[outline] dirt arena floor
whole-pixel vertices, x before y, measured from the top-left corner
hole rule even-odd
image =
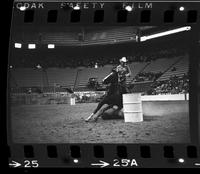
[[[190,141],[189,136],[189,120],[188,113],[179,113],[171,115],[159,116],[144,116],[144,121],[139,123],[125,123],[123,119],[107,120],[99,119],[98,122],[91,122],[87,123],[84,121],[97,105],[97,103],[87,103],[83,104],[78,104],[71,106],[65,104],[45,105],[20,105],[11,107],[11,117],[12,123],[13,141],[17,143],[187,143]]]

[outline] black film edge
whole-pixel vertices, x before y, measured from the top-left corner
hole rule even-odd
[[[65,168],[74,167],[110,168],[183,167],[192,167],[196,168],[200,167],[199,148],[200,135],[199,102],[199,45],[200,41],[199,30],[199,13],[200,6],[199,2],[115,2],[38,1],[16,1],[13,2],[13,7],[9,43],[9,51],[7,71],[7,120],[8,167],[13,168],[22,168],[27,169],[49,167]]]

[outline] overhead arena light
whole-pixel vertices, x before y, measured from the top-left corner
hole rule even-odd
[[[15,48],[22,48],[22,44],[20,43],[15,43]]]
[[[36,44],[28,44],[28,49],[35,49],[36,48]]]
[[[151,39],[160,37],[168,35],[177,33],[185,31],[187,31],[191,30],[191,27],[189,26],[185,26],[187,27],[183,27],[167,31],[159,33],[154,34],[152,35],[146,36],[142,36],[140,39],[141,43],[143,41],[150,40]]]
[[[54,49],[55,48],[55,44],[48,44],[48,49]]]
[[[124,8],[129,12],[131,12],[133,8],[129,5],[128,5]]]

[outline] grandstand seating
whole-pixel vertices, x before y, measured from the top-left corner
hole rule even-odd
[[[14,86],[23,87],[40,86],[44,85],[43,84],[43,77],[42,73],[43,73],[41,69],[22,68],[18,68],[16,69],[12,69],[10,70],[11,84],[10,82],[11,87],[16,87]]]
[[[73,89],[75,81],[77,73],[77,70],[76,69],[68,68],[62,68],[64,69],[58,68],[49,68],[46,70],[48,77],[49,86],[59,85],[64,86],[71,88],[72,87]]]
[[[130,41],[135,40],[136,34],[136,29],[133,29],[133,27],[122,27],[114,28],[108,27],[106,30],[105,27],[104,27],[101,32],[101,29],[98,29],[98,31],[94,31],[94,30],[87,33],[87,31],[86,30],[85,40],[84,44],[94,44],[113,43],[117,42]]]
[[[10,69],[11,74],[10,75],[10,87],[42,87],[43,90],[49,92],[53,90],[55,91],[55,86],[61,86],[69,88],[72,88],[76,90],[86,90],[89,78],[97,78],[99,84],[102,85],[102,79],[108,75],[113,67],[113,65],[105,65],[107,66],[96,68],[88,68],[84,67],[74,68],[49,68],[45,70],[41,69],[22,68]],[[177,57],[166,59],[158,59],[150,63],[146,62],[134,62],[129,65],[132,72],[131,77],[127,78],[127,83],[130,84],[132,83],[132,79],[140,72],[165,72],[158,80],[165,80],[169,79],[173,75],[180,76],[184,74],[187,74],[188,70],[188,56],[183,56],[181,57]],[[134,91],[142,91],[146,89],[150,84],[143,82],[141,83],[134,83]],[[56,89],[56,91],[64,91],[61,89]],[[175,67],[176,70],[174,71],[171,70]]]
[[[168,68],[174,63],[178,60],[179,57],[176,57],[172,58],[163,58],[154,60],[148,64],[148,66],[142,71],[145,72],[150,72],[155,73],[164,72]]]
[[[79,45],[80,41],[78,39],[77,33],[73,32],[67,32],[63,33],[62,32],[58,33],[43,33],[42,36],[43,34],[42,43],[44,44],[53,43],[59,46],[59,45],[63,45],[68,46],[66,45],[72,46]]]
[[[119,42],[130,41],[135,41],[136,37],[136,29],[132,27],[128,26],[129,27],[109,27],[106,29],[105,27],[101,29],[102,28],[98,28],[97,32],[94,28],[85,27],[84,31],[68,28],[67,27],[65,32],[40,32],[40,40],[42,44],[54,43],[55,44],[59,46],[61,45],[70,46],[90,45],[99,44],[106,44]],[[36,39],[39,40],[39,36],[35,35],[34,33]],[[30,40],[27,33],[26,40]]]
[[[135,63],[131,63],[129,66],[131,70],[132,73],[130,78],[129,76],[127,79],[127,83],[131,83],[132,79],[141,71],[145,68],[146,65],[147,67],[147,62],[133,62]]]
[[[161,81],[169,79],[171,76],[175,76],[176,75],[177,77],[181,76],[185,74],[188,74],[189,66],[189,59],[188,55],[184,55],[186,56],[179,57],[178,62],[177,62],[157,80],[160,81]],[[175,69],[173,72],[173,68],[175,68]]]
[[[107,65],[107,66],[96,68],[98,69],[92,68],[84,68],[80,70],[79,69],[78,77],[76,85],[76,88],[85,87],[87,85],[89,78],[95,77],[96,78],[97,78],[99,84],[101,85],[102,83],[102,79],[108,75],[113,67],[112,65]],[[145,67],[147,63],[145,62],[134,62],[129,65],[132,72],[132,73],[131,77],[127,78],[127,83],[130,83],[131,81],[136,75],[139,72]]]
[[[132,92],[142,92],[147,91],[151,88],[151,84],[154,82],[148,81],[144,82],[138,82],[133,85],[132,84],[131,91]]]
[[[78,74],[76,83],[75,88],[78,88],[87,86],[89,78],[97,78],[99,84],[103,84],[102,83],[103,78],[107,76],[110,73],[113,66],[109,65],[106,66],[97,68],[86,68],[80,69],[78,70]]]
[[[12,39],[19,42],[26,44],[27,43],[38,43],[39,41],[39,36],[37,32],[33,32],[30,34],[29,32],[27,33],[19,31],[12,35],[13,38]]]

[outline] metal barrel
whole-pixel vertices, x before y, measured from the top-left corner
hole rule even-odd
[[[133,93],[129,94],[123,94],[123,102],[124,118],[125,122],[142,122],[143,120],[142,102],[141,99],[141,93]]]

